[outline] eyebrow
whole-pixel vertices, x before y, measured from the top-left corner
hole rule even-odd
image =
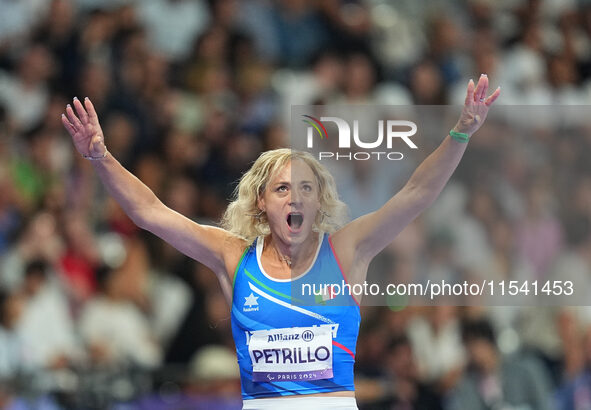
[[[287,185],[291,185],[291,182],[285,181],[279,181],[274,184],[276,185],[282,185],[286,184]],[[314,182],[307,180],[303,181],[300,181],[300,184],[304,184],[306,183],[311,184]]]

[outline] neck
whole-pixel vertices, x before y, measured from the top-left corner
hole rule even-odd
[[[318,245],[319,236],[317,232],[311,232],[303,242],[299,244],[289,244],[276,239],[273,234],[269,235],[265,240],[265,244],[271,248],[276,254],[278,261],[293,269],[307,263],[312,256],[313,258]]]

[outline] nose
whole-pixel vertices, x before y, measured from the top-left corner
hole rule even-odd
[[[298,189],[292,189],[291,191],[290,189],[290,194],[289,205],[293,205],[300,204],[301,202],[301,194]]]

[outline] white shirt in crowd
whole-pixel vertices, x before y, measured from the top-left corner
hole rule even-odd
[[[100,296],[89,301],[85,307],[80,318],[79,327],[83,339],[87,346],[99,345],[107,349],[107,354],[111,362],[124,363],[132,363],[145,367],[155,367],[160,364],[162,353],[152,336],[149,322],[133,303],[126,301],[116,301]]]
[[[55,359],[61,356],[74,360],[79,359],[81,352],[75,333],[74,326],[66,299],[56,283],[49,281],[37,294],[27,300],[23,313],[16,330],[24,346],[26,355],[34,367],[43,368],[50,366]]]

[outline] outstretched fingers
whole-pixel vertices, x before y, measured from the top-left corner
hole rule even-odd
[[[66,108],[66,113],[67,119],[71,124],[74,128],[76,130],[82,127],[82,124],[74,112],[70,104],[68,104]]]
[[[76,132],[76,130],[72,123],[69,121],[65,114],[62,113],[61,118],[62,123],[68,132],[73,136]]]
[[[468,84],[466,97],[465,101],[466,106],[467,105],[473,102],[474,98],[474,94],[475,86],[474,82],[471,78]]]
[[[477,84],[474,96],[474,102],[478,103],[484,101],[488,88],[488,77],[484,74],[482,74],[479,79],[478,84]]]
[[[492,105],[498,97],[500,94],[500,86],[485,100],[485,104],[488,106]]]
[[[82,124],[84,124],[88,123],[88,115],[84,107],[77,97],[75,97],[73,101],[73,103],[79,118]]]
[[[84,105],[88,114],[88,118],[91,120],[93,120],[97,119],[97,114],[93,105],[91,101],[87,96],[84,100]]]

